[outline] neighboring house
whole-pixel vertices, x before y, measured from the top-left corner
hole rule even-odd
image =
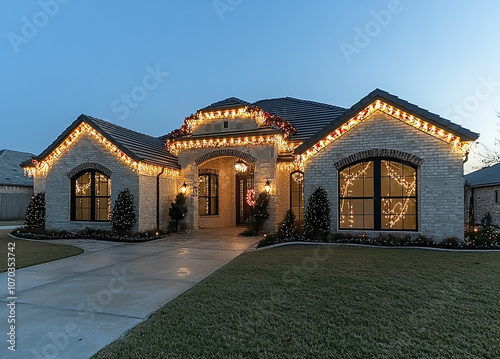
[[[500,163],[492,166],[481,169],[465,176],[466,186],[465,202],[466,214],[466,222],[471,225],[476,225],[480,224],[482,219],[486,213],[490,213],[493,226],[500,226]]]
[[[290,207],[302,222],[307,198],[320,186],[326,190],[330,201],[331,231],[361,232],[376,236],[379,232],[417,233],[438,238],[453,236],[463,238],[463,162],[477,134],[388,93],[377,89],[348,109],[289,97],[263,100],[251,103],[235,98],[229,98],[206,107],[187,117],[180,129],[158,138],[138,133],[89,116],[81,115],[43,152],[33,161],[24,164],[25,170],[35,176],[35,192],[46,190],[48,229],[74,230],[87,227],[110,228],[110,211],[119,191],[128,187],[135,198],[138,221],[136,229],[140,231],[166,227],[168,223],[168,208],[178,192],[185,190],[189,212],[183,222],[186,228],[221,227],[240,225],[248,221],[253,195],[268,189],[270,194],[269,219],[264,230],[273,231]]]
[[[24,176],[22,168],[20,168],[20,164],[25,161],[30,159],[35,156],[29,153],[14,151],[5,149],[0,151],[0,221],[7,221],[24,219],[28,203],[33,195],[33,179]]]

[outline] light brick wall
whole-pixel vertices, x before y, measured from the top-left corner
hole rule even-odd
[[[139,175],[134,172],[119,159],[88,135],[83,136],[75,143],[56,161],[46,177],[35,177],[35,189],[42,190],[45,186],[47,206],[46,228],[50,230],[64,230],[73,231],[87,228],[104,229],[111,229],[111,222],[71,221],[70,216],[71,203],[70,196],[71,180],[67,175],[72,169],[83,163],[97,163],[112,171],[111,179],[112,195],[112,207],[116,201],[119,191],[128,188],[134,197],[134,204],[138,221],[132,231],[139,231],[154,230],[156,226],[156,176]],[[168,207],[175,197],[175,187],[177,180],[162,176],[160,180],[160,227],[165,230],[169,222],[168,214]]]
[[[424,160],[418,171],[418,189],[419,233],[430,236],[439,241],[446,237],[454,236],[463,240],[464,236],[463,227],[464,220],[463,205],[464,201],[463,188],[463,156],[454,152],[451,145],[422,132],[400,121],[379,112],[375,113],[353,129],[328,146],[313,157],[306,163],[305,180],[305,203],[319,185],[327,191],[330,203],[331,217],[331,232],[338,231],[338,172],[333,163],[346,157],[365,150],[376,149],[384,149],[397,150],[415,155]]]

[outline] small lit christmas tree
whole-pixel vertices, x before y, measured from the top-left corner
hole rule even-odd
[[[296,217],[292,210],[288,209],[285,214],[284,218],[280,224],[277,231],[276,236],[280,241],[292,241],[297,239],[298,235],[296,226],[295,221],[296,223]]]
[[[25,228],[32,229],[43,229],[45,226],[46,202],[45,201],[45,192],[40,192],[31,198],[30,202],[27,209],[24,222]]]
[[[304,230],[304,234],[307,239],[312,240],[318,239],[323,240],[326,238],[330,231],[330,207],[326,191],[322,187],[318,187],[313,193],[309,199],[305,215]]]
[[[171,203],[171,206],[169,210],[169,216],[173,221],[174,225],[169,225],[169,229],[176,232],[178,231],[179,222],[184,219],[188,211],[186,203],[186,196],[182,193],[178,193],[175,200],[175,203]]]
[[[121,235],[129,233],[135,224],[136,220],[133,197],[128,188],[123,189],[125,190],[119,192],[118,197],[115,203],[112,213],[112,217],[111,222],[113,231]]]

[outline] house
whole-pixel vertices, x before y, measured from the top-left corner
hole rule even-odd
[[[477,134],[377,88],[348,109],[321,103],[287,97],[262,100],[252,103],[235,98],[229,98],[212,104],[187,117],[180,128],[160,137],[147,136],[89,116],[81,115],[44,151],[32,161],[23,164],[26,173],[35,177],[35,192],[46,191],[47,211],[46,226],[50,229],[76,230],[87,227],[108,228],[111,208],[120,190],[129,188],[135,199],[138,221],[135,228],[140,231],[168,226],[168,206],[180,191],[185,191],[189,210],[184,222],[185,228],[225,227],[245,224],[250,214],[250,207],[256,193],[268,190],[270,195],[269,219],[264,230],[273,231],[289,208],[293,210],[299,221],[303,221],[305,203],[314,190],[321,186],[327,191],[331,209],[331,231],[361,232],[373,235],[383,232],[421,234],[437,238],[451,236],[463,238],[463,165],[472,142],[479,138]]]
[[[486,213],[490,214],[492,222],[491,224],[495,226],[500,226],[500,164],[496,164],[473,172],[465,176],[466,186],[465,197],[466,221],[470,225],[476,225],[480,224],[482,219]]]
[[[4,149],[0,151],[0,221],[8,221],[24,219],[27,207],[31,197],[33,196],[33,179],[24,176],[22,169],[19,166],[20,163],[31,159],[35,155],[28,153]]]

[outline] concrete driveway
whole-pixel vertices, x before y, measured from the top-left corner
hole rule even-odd
[[[102,348],[120,337],[161,307],[255,244],[259,239],[236,237],[242,228],[219,228],[202,230],[145,243],[130,244],[89,240],[62,240],[57,242],[79,246],[86,251],[80,255],[23,269],[16,270],[16,352],[11,352],[5,339],[1,343],[0,358],[88,358]],[[4,338],[9,331],[9,302],[7,288],[7,273],[1,273],[0,278],[0,329]],[[19,257],[23,253],[15,253]]]

